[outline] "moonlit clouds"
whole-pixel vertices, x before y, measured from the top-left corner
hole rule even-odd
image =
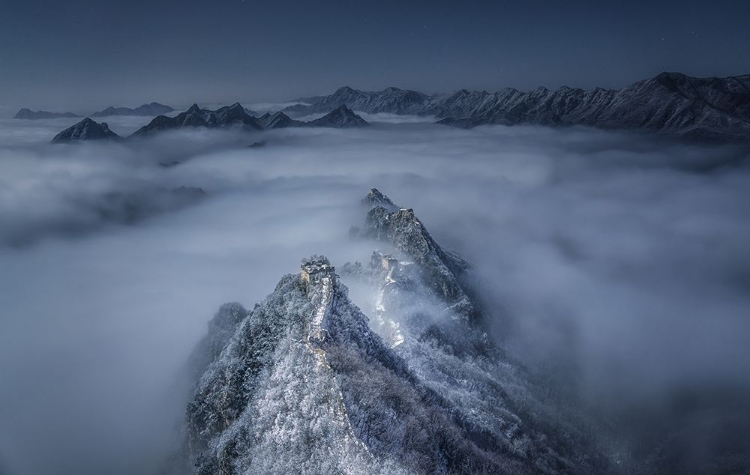
[[[282,274],[296,271],[301,257],[325,253],[337,267],[348,261],[368,259],[372,245],[349,241],[347,229],[365,219],[357,202],[375,185],[400,206],[411,207],[443,246],[456,251],[473,264],[496,323],[494,336],[534,370],[569,380],[575,393],[611,413],[620,406],[661,401],[685,385],[747,389],[750,292],[750,175],[745,150],[691,146],[641,136],[580,129],[482,127],[466,130],[372,116],[375,126],[364,129],[291,129],[252,134],[201,130],[168,133],[133,144],[86,143],[68,146],[47,145],[57,123],[2,124],[0,154],[0,296],[3,330],[0,334],[0,457],[14,475],[63,471],[94,474],[114,465],[131,474],[158,457],[173,418],[157,416],[166,405],[179,417],[182,409],[169,395],[177,373],[213,313],[224,302],[237,300],[249,308],[271,291]],[[178,209],[165,209],[131,225],[107,221],[91,209],[109,192],[144,196],[144,190],[173,189],[181,186],[200,187],[207,198]],[[29,239],[25,247],[10,246],[11,236]],[[81,233],[59,232],[71,223],[81,226]],[[44,447],[48,457],[32,456]]]

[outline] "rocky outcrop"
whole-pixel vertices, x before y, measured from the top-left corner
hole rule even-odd
[[[442,249],[436,242],[412,210],[408,208],[399,208],[393,204],[391,200],[374,188],[362,202],[372,207],[367,213],[364,226],[358,233],[362,237],[385,241],[406,258],[417,265],[425,285],[430,289],[444,302],[448,303],[452,312],[461,318],[476,316],[479,311],[476,305],[472,303],[460,283],[469,267],[463,259]]]

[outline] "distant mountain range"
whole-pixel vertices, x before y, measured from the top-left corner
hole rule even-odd
[[[653,78],[637,82],[620,90],[595,89],[587,90],[564,87],[554,91],[542,87],[530,92],[523,92],[510,88],[495,92],[461,90],[449,93],[431,95],[392,87],[376,92],[359,91],[348,87],[339,88],[333,94],[298,99],[302,103],[285,108],[285,112],[301,115],[324,112],[344,104],[351,109],[368,113],[410,114],[435,116],[441,124],[465,127],[492,124],[513,125],[528,124],[552,126],[584,125],[606,129],[636,130],[681,136],[696,139],[717,141],[750,139],[750,75],[725,78],[694,78],[678,73],[663,73]]]
[[[93,113],[90,117],[122,116],[141,116],[152,117],[162,115],[174,111],[172,107],[155,102],[148,104],[144,104],[136,108],[120,107],[109,107],[101,111]]]
[[[202,109],[196,103],[186,111],[172,117],[161,115],[155,118],[132,134],[129,138],[149,136],[162,131],[191,127],[220,128],[238,128],[251,131],[258,131],[291,127],[325,127],[344,128],[368,126],[367,122],[345,106],[341,106],[321,118],[308,122],[294,120],[282,112],[267,114],[257,118],[249,114],[240,103],[235,104],[214,110]],[[52,143],[60,143],[83,140],[118,139],[122,138],[109,129],[106,123],[98,123],[88,117],[78,123],[62,131],[53,138]]]
[[[44,110],[33,111],[27,108],[23,108],[18,111],[14,117],[14,119],[32,120],[44,119],[63,118],[76,118],[81,116],[70,112],[66,112],[60,113],[56,112],[42,111]]]
[[[120,107],[109,107],[101,111],[93,113],[90,117],[127,116],[153,117],[175,111],[172,107],[155,102],[148,104],[144,104],[136,108]],[[43,119],[66,118],[74,118],[83,116],[69,112],[58,113],[40,110],[38,111],[33,111],[27,108],[23,108],[16,113],[14,119],[38,120]]]
[[[509,88],[496,92],[459,90],[454,92],[429,95],[421,92],[390,87],[381,91],[369,92],[342,86],[332,94],[298,99],[300,103],[287,107],[281,111],[260,116],[237,103],[214,110],[202,109],[196,105],[174,117],[160,115],[136,132],[135,136],[149,135],[157,131],[192,126],[215,128],[239,126],[253,131],[289,127],[315,126],[345,128],[370,125],[354,112],[420,115],[435,117],[439,124],[468,128],[487,124],[514,125],[571,126],[581,125],[605,129],[631,130],[683,137],[688,139],[715,142],[750,141],[750,75],[722,78],[694,78],[678,73],[663,73],[653,78],[637,82],[619,90],[597,89],[587,90],[563,87],[554,91],[541,87],[528,93]],[[109,108],[94,115],[157,112],[159,108],[172,109],[155,102],[135,109]],[[15,118],[46,118],[55,113],[22,109]],[[323,117],[307,122],[292,118],[325,113]],[[54,117],[76,117],[68,113]]]

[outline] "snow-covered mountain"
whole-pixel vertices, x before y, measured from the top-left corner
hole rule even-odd
[[[334,110],[322,117],[308,122],[309,125],[317,127],[323,127],[346,128],[367,126],[370,124],[356,114],[350,109],[344,105],[340,105]]]
[[[433,115],[443,124],[468,127],[486,124],[533,124],[555,126],[584,125],[608,129],[631,129],[710,140],[750,139],[750,75],[725,78],[694,78],[678,73],[663,73],[653,78],[641,81],[619,90],[594,89],[587,90],[564,87],[554,91],[542,87],[526,93],[510,88],[495,92],[463,90],[430,96],[416,92],[390,88],[377,92],[364,92],[345,87],[328,96],[321,96],[299,99],[303,104],[292,106],[286,110],[297,113],[322,112],[341,105],[368,113],[387,112],[397,114]]]
[[[454,125],[467,126],[491,123],[511,125],[526,123],[545,125],[586,125],[611,129],[632,129],[679,135],[701,139],[726,138],[750,136],[750,76],[722,79],[697,79],[674,73],[664,73],[654,78],[636,83],[620,90],[595,89],[591,91],[563,88],[553,91],[541,88],[529,93],[507,90],[495,94],[472,97],[472,93],[460,92],[442,99],[448,107],[439,106],[434,110],[447,119],[442,122]]]
[[[42,111],[44,110],[33,111],[27,108],[23,108],[18,111],[14,117],[14,119],[37,120],[42,119],[65,118],[76,118],[81,116],[70,112],[66,112],[60,113],[56,112]]]
[[[450,312],[468,320],[470,316],[477,314],[478,310],[468,297],[460,282],[467,272],[469,265],[457,255],[445,251],[437,244],[423,225],[417,218],[413,210],[396,206],[384,195],[376,189],[372,189],[362,203],[371,206],[362,229],[353,229],[351,234],[386,242],[411,262],[417,264],[416,268],[424,285],[442,301],[450,305]],[[401,266],[400,262],[394,265]]]
[[[148,104],[144,104],[136,108],[120,107],[113,107],[111,106],[101,111],[92,114],[92,117],[121,116],[136,116],[153,117],[166,114],[175,110],[171,107],[155,102]]]
[[[57,134],[52,140],[53,143],[62,143],[74,141],[79,141],[111,139],[120,139],[121,137],[109,129],[107,123],[98,123],[89,118],[86,118],[81,121]]]
[[[371,305],[363,312],[350,300],[347,288],[328,259],[318,256],[303,260],[299,273],[282,277],[272,294],[250,311],[239,304],[224,304],[209,325],[209,332],[191,356],[191,373],[195,379],[187,410],[184,444],[174,471],[202,474],[277,473],[499,473],[592,473],[606,468],[606,462],[573,424],[569,424],[556,408],[539,399],[523,372],[486,338],[480,323],[467,317],[477,310],[460,283],[469,266],[462,260],[440,248],[411,210],[398,208],[376,189],[368,194],[365,225],[352,235],[395,247],[393,255],[375,252],[366,265],[359,263],[344,265],[344,277],[367,284],[372,291]]]

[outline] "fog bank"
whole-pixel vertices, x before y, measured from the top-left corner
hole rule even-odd
[[[252,134],[201,130],[167,133],[140,143],[47,144],[59,121],[7,121],[0,124],[0,374],[0,472],[18,475],[41,473],[130,473],[150,469],[163,453],[175,420],[183,413],[170,394],[179,370],[219,304],[236,300],[249,307],[269,293],[283,274],[297,271],[301,257],[326,254],[335,266],[369,257],[370,245],[349,240],[348,229],[365,219],[357,203],[371,187],[377,187],[399,205],[412,208],[442,246],[456,251],[473,264],[493,321],[493,337],[566,399],[578,400],[610,420],[626,420],[620,435],[629,440],[639,425],[628,415],[664,414],[662,408],[684,393],[717,395],[700,407],[737,410],[736,396],[750,390],[750,351],[746,345],[750,329],[750,170],[747,150],[730,147],[700,147],[640,136],[575,128],[565,129],[486,127],[463,130],[422,123],[420,119],[366,116],[375,125],[366,129],[293,129]],[[181,187],[201,188],[206,197],[174,206],[164,205],[163,195]],[[123,204],[138,208],[138,220],[118,219]],[[141,123],[128,117],[119,125],[135,129]]]

